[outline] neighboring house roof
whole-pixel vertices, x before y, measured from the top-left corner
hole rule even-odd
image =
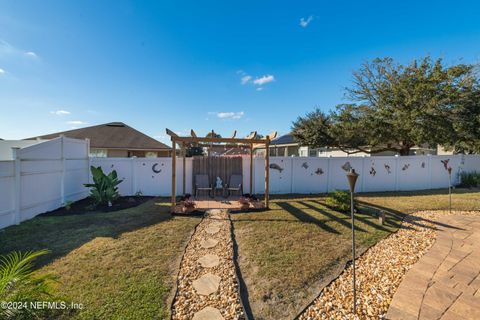
[[[289,134],[285,134],[287,135],[283,135],[275,139],[270,142],[270,145],[296,145],[298,144],[294,139],[293,135]]]
[[[50,134],[26,139],[24,140],[41,139],[52,139],[63,135],[70,138],[81,139],[90,139],[90,147],[93,148],[119,149],[138,150],[161,150],[172,149],[164,144],[129,126],[121,122],[113,122],[104,124],[88,127]]]

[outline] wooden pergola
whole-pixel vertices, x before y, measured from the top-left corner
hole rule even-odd
[[[179,136],[167,128],[166,133],[171,137],[172,145],[172,194],[171,199],[172,211],[176,204],[176,148],[178,143],[181,147],[182,165],[183,174],[182,177],[182,193],[185,194],[186,190],[186,150],[188,146],[204,147],[209,148],[216,144],[232,144],[249,148],[250,163],[249,170],[249,186],[250,194],[253,194],[253,150],[258,147],[265,147],[265,167],[265,207],[269,208],[269,149],[270,141],[276,138],[278,132],[274,132],[264,138],[257,138],[257,132],[255,131],[245,138],[236,138],[236,131],[228,138],[215,137],[216,135],[212,129],[210,136],[202,137],[197,136],[192,128],[190,136]]]

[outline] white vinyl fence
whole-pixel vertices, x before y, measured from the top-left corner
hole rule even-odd
[[[0,161],[0,229],[62,206],[68,201],[75,201],[87,197],[89,192],[83,185],[91,181],[89,165],[101,166],[106,173],[116,170],[122,182],[119,186],[120,193],[125,196],[138,194],[157,196],[171,196],[171,158],[88,158],[89,140],[78,140],[61,137],[56,139],[19,149],[14,150],[14,161]],[[480,155],[455,155],[455,156],[355,157],[270,157],[270,193],[275,194],[302,193],[322,193],[338,189],[348,189],[345,173],[353,167],[360,176],[357,185],[357,192],[416,190],[442,188],[448,187],[448,174],[446,168],[452,167],[452,184],[458,183],[460,172],[480,171]],[[264,158],[254,158],[253,193],[264,194]],[[186,158],[186,193],[192,193],[192,159]],[[243,157],[243,172],[244,192],[249,192],[249,157]],[[176,195],[182,194],[182,159],[177,158]]]
[[[349,168],[354,168],[360,175],[357,185],[357,192],[394,191],[432,189],[448,187],[448,173],[445,167],[452,167],[452,184],[459,184],[459,174],[463,171],[480,171],[480,156],[474,155],[457,155],[453,156],[413,156],[397,157],[393,156],[361,157],[270,157],[270,193],[275,194],[302,193],[323,193],[338,189],[348,189],[346,174]],[[171,158],[93,158],[90,163],[95,166],[100,166],[107,172],[117,170],[120,179],[125,180],[118,186],[122,195],[133,195],[137,193],[149,195],[171,196]],[[264,158],[254,158],[253,187],[253,193],[264,194]],[[192,158],[186,158],[186,193],[192,193]],[[243,157],[243,172],[244,192],[249,192],[249,157]],[[179,157],[177,161],[176,184],[176,192],[178,196],[182,193],[182,161]]]
[[[14,160],[0,161],[0,229],[13,224],[17,224],[40,214],[60,207],[68,201],[75,201],[86,197],[88,193],[83,184],[88,182],[88,155],[89,145],[88,141],[61,137],[23,148],[16,148],[12,150]]]

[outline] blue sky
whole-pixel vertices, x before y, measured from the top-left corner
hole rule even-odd
[[[389,4],[384,1],[269,1],[19,1],[2,0],[0,4],[0,138],[15,139],[114,121],[122,121],[162,141],[167,141],[165,127],[184,134],[192,128],[202,135],[213,129],[223,135],[229,135],[234,128],[243,136],[254,130],[264,134],[276,130],[280,133],[288,132],[293,120],[316,107],[327,110],[345,101],[343,88],[351,83],[351,74],[362,62],[378,57],[390,56],[403,63],[427,54],[444,58],[446,63],[479,62],[480,55],[480,3],[473,1],[393,1]]]

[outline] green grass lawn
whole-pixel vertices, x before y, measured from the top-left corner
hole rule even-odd
[[[164,319],[169,317],[169,307],[181,257],[189,236],[200,219],[189,217],[171,217],[167,200],[153,199],[137,207],[114,212],[101,212],[82,215],[58,216],[39,216],[16,226],[9,227],[0,232],[0,255],[13,250],[34,250],[47,248],[52,252],[38,260],[37,267],[43,272],[53,273],[59,277],[58,292],[74,302],[83,304],[83,309],[73,315],[77,319]]]
[[[324,196],[292,196],[272,197],[271,210],[266,212],[237,214],[233,215],[236,241],[238,245],[240,269],[246,284],[251,309],[256,319],[290,319],[297,315],[305,306],[315,298],[323,287],[341,272],[351,255],[351,239],[350,216],[326,207]],[[445,190],[432,191],[367,194],[359,195],[357,199],[360,203],[360,212],[357,216],[357,244],[360,252],[399,228],[403,215],[419,210],[428,209],[444,209],[448,207],[448,197]],[[480,193],[476,190],[456,190],[453,199],[453,209],[470,210],[480,209]],[[381,209],[386,211],[386,222],[382,227],[374,214]]]

